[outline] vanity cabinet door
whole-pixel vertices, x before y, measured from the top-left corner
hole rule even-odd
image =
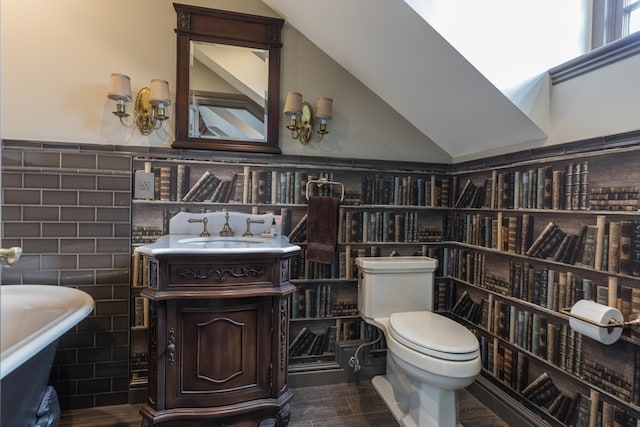
[[[164,360],[166,369],[166,408],[189,407],[205,407],[230,405],[271,396],[270,373],[272,348],[271,339],[271,298],[256,298],[196,300],[167,300],[167,349]]]

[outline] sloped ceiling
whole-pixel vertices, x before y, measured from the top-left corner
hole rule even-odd
[[[547,135],[481,74],[407,4],[402,0],[324,0],[320,2],[309,0],[262,0],[286,21],[367,86],[429,138],[454,158],[533,141],[544,140]]]

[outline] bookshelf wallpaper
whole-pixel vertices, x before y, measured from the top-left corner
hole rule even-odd
[[[143,170],[148,160],[159,188],[152,200],[133,200],[134,244],[141,244],[167,232],[167,220],[180,209],[200,212],[225,209],[256,213],[271,212],[282,217],[282,232],[305,248],[307,181],[321,176],[344,184],[345,195],[340,207],[336,256],[332,266],[307,262],[303,250],[291,267],[297,290],[292,297],[289,346],[290,366],[296,372],[336,367],[339,343],[367,341],[377,336],[357,316],[357,271],[354,264],[357,256],[427,255],[438,259],[435,308],[470,328],[477,336],[482,349],[484,379],[496,384],[550,425],[585,425],[596,420],[603,425],[629,425],[640,415],[640,342],[633,329],[626,330],[619,341],[607,347],[571,330],[565,311],[579,300],[588,299],[619,308],[627,319],[640,312],[640,220],[638,213],[640,194],[640,149],[636,143],[621,148],[563,154],[478,167],[414,168],[295,165],[274,161],[270,165],[141,158],[134,161],[135,170]],[[311,194],[334,195],[329,188],[313,188]],[[384,354],[384,340],[371,354]],[[623,172],[611,174],[611,165]]]

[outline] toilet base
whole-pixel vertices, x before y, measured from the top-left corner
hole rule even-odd
[[[403,391],[395,389],[389,378],[385,374],[372,378],[372,385],[396,420],[403,427],[463,427],[457,420],[457,395],[455,391],[438,389],[412,381],[411,389],[408,395]]]

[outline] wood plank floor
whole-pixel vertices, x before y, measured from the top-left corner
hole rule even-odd
[[[308,387],[292,389],[294,397],[291,403],[292,411],[289,426],[294,427],[398,427],[397,423],[368,381],[363,381],[358,384],[353,383]],[[62,413],[59,427],[129,427],[140,426],[141,418],[138,414],[139,405],[119,405],[115,406],[66,411]],[[507,427],[507,425],[464,389],[459,395],[461,423],[469,427]]]

